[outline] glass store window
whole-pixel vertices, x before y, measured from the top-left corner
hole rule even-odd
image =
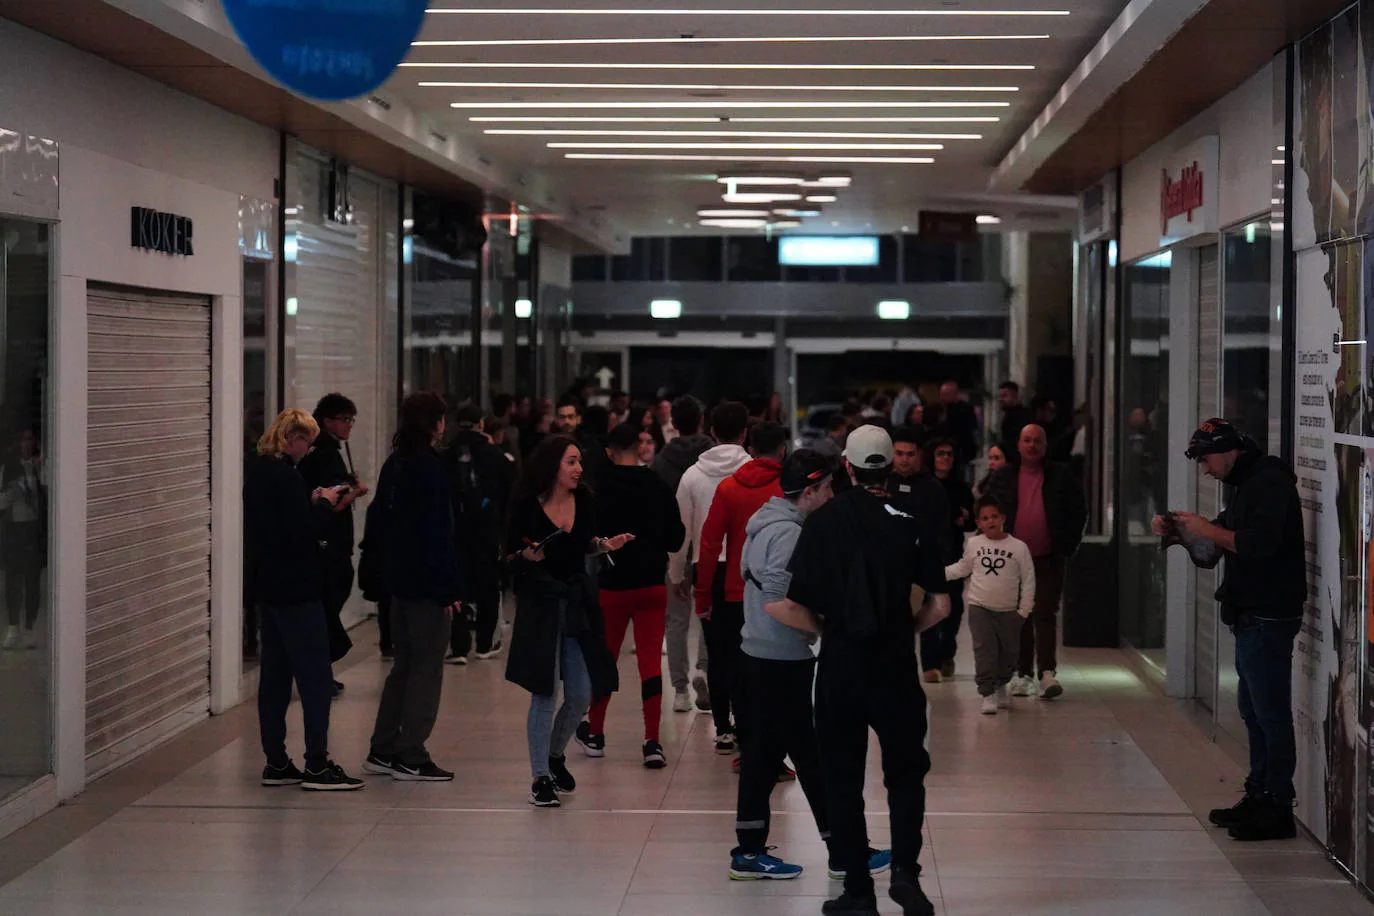
[[[1278,399],[1277,385],[1271,392],[1271,334],[1279,334],[1278,322],[1271,319],[1271,233],[1266,223],[1253,223],[1226,231],[1223,237],[1223,413],[1267,451],[1276,454],[1281,444],[1270,440],[1271,408]]]
[[[1122,368],[1119,455],[1122,463],[1119,505],[1124,534],[1120,542],[1120,631],[1123,639],[1142,651],[1163,649],[1165,633],[1165,558],[1149,528],[1152,517],[1166,505],[1168,460],[1166,453],[1168,422],[1169,303],[1172,256],[1166,252],[1128,265],[1124,272],[1125,353]]]
[[[51,229],[48,225],[0,217],[0,430],[0,591],[5,607],[5,630],[0,655],[0,798],[51,772],[50,699],[51,644],[50,585],[48,573],[50,517],[48,444],[50,427],[49,332],[51,308]]]

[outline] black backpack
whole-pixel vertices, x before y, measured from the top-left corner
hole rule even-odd
[[[386,461],[379,475],[376,493],[366,512],[357,571],[358,588],[366,601],[377,602],[386,597],[385,576],[387,542],[394,498],[391,470],[394,455]]]
[[[450,457],[452,498],[455,516],[470,519],[490,514],[488,510],[493,507],[492,501],[486,494],[476,458],[470,445],[465,444],[454,446]]]

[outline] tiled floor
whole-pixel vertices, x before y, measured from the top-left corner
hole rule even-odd
[[[79,799],[0,843],[0,914],[326,914],[484,916],[810,916],[836,888],[825,877],[825,855],[796,784],[776,791],[774,843],[808,871],[792,882],[732,883],[724,875],[732,834],[735,783],[727,760],[712,753],[708,716],[664,713],[669,769],[650,773],[638,764],[638,702],[623,694],[612,704],[606,759],[570,758],[580,789],[562,810],[530,809],[524,738],[526,694],[503,681],[499,661],[447,672],[443,712],[431,749],[438,761],[459,773],[453,784],[402,784],[374,777],[360,794],[322,795],[257,786],[260,759],[252,704],[210,722],[93,787]],[[1160,696],[1116,651],[1068,651],[1062,676],[1067,694],[1055,704],[1021,699],[1010,716],[980,717],[971,676],[931,688],[933,731],[924,883],[943,914],[1342,914],[1374,911],[1307,839],[1239,848],[1197,819],[1210,806],[1231,802],[1242,774],[1237,765],[1190,722],[1185,708]],[[337,759],[358,770],[386,666],[369,656],[344,672],[347,691],[335,708],[332,744]],[[882,843],[889,832],[875,759],[868,792],[872,839]],[[882,913],[899,912],[883,899]]]

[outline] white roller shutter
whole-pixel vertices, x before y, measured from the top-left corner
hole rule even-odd
[[[88,290],[89,396],[88,419],[86,726],[87,769],[93,776],[144,750],[177,729],[207,716],[209,698],[211,402],[211,312],[208,298],[92,285]]]
[[[1198,324],[1198,386],[1197,417],[1199,422],[1220,413],[1222,366],[1219,259],[1217,245],[1199,249]],[[1214,597],[1219,581],[1219,571],[1197,569],[1196,573],[1195,616],[1195,680],[1197,697],[1210,710],[1215,708],[1218,649],[1218,607]],[[1206,477],[1198,481],[1196,513],[1214,519],[1220,512],[1220,485]]]

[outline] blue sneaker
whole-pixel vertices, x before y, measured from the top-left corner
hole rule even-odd
[[[768,854],[775,847],[769,846],[764,854],[744,854],[737,851],[733,852],[728,876],[733,880],[761,880],[765,879],[782,880],[797,878],[804,870],[801,866],[790,864]]]
[[[892,850],[880,850],[869,848],[869,869],[870,875],[877,875],[889,871],[892,865]],[[843,880],[847,873],[831,864],[828,870],[828,875],[831,880]]]

